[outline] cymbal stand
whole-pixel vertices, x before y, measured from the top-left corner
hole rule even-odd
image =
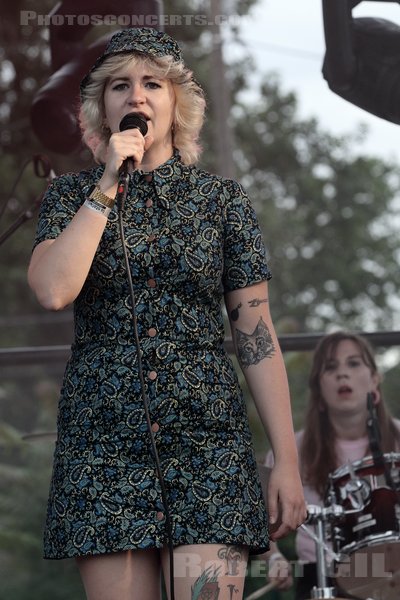
[[[316,526],[316,535],[304,524],[300,525],[315,542],[316,546],[317,572],[317,584],[311,591],[311,596],[312,600],[332,599],[336,598],[336,589],[327,585],[326,554],[330,554],[336,561],[340,557],[325,543],[325,523],[339,517],[343,514],[343,507],[335,505],[325,508],[315,505],[307,505],[308,517],[306,522]]]

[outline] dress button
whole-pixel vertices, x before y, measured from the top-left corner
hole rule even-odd
[[[154,233],[153,233],[149,235],[147,239],[148,242],[152,242],[154,241],[156,237]]]
[[[148,378],[153,381],[157,378],[157,372],[155,371],[150,371],[148,374]]]
[[[151,427],[152,432],[156,433],[158,432],[160,428],[159,424],[155,422],[155,423],[152,424]]]
[[[160,521],[164,519],[164,513],[161,511],[159,511],[156,513],[156,517],[158,521]]]
[[[148,333],[149,337],[155,337],[157,335],[157,331],[154,327],[148,329]]]
[[[149,279],[148,279],[147,283],[150,288],[154,288],[156,287],[156,283],[155,279],[151,278]]]
[[[145,204],[147,208],[149,208],[153,206],[153,201],[150,197],[149,199],[147,199]]]

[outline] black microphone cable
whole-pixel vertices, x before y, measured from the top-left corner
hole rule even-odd
[[[141,389],[141,394],[152,451],[161,488],[161,495],[164,507],[168,540],[169,560],[170,586],[170,600],[175,600],[174,587],[173,541],[172,540],[172,523],[167,494],[158,452],[153,432],[151,428],[151,420],[150,416],[149,405],[144,379],[139,336],[137,327],[136,302],[125,237],[123,222],[123,214],[129,181],[129,173],[124,173],[120,178],[118,183],[117,198],[118,218],[119,228],[129,286],[132,310],[134,338],[137,352],[138,371]]]

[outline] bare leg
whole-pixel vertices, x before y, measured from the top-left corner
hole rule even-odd
[[[242,547],[226,545],[209,544],[181,546],[174,550],[174,583],[176,600],[202,600],[206,599],[221,600],[242,600],[248,555],[248,550]],[[169,565],[168,548],[162,548],[162,562],[168,597],[169,599]]]
[[[87,600],[157,600],[161,599],[160,586],[160,576],[161,570],[159,552],[156,548],[146,550],[137,550],[86,557],[77,558],[77,563],[86,593]]]

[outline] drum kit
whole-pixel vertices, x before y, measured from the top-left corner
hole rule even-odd
[[[317,566],[317,584],[311,592],[312,599],[338,598],[334,588],[327,585],[328,564],[330,573],[337,586],[347,597],[364,600],[400,600],[400,454],[394,452],[383,454],[381,450],[381,437],[372,393],[367,395],[367,407],[370,415],[367,421],[367,428],[371,455],[338,468],[329,477],[329,484],[324,506],[309,506],[307,523],[316,525],[316,532],[311,531],[306,524],[302,526],[316,543]],[[331,542],[331,547],[327,545],[327,541]]]
[[[344,600],[343,596],[357,600],[400,600],[400,453],[393,452],[383,454],[381,450],[381,439],[373,394],[367,394],[367,405],[369,416],[367,421],[370,455],[340,467],[329,475],[328,489],[323,506],[307,505],[308,518],[301,528],[314,540],[316,549],[317,583],[310,592],[310,600]],[[267,468],[259,466],[259,474],[265,492],[267,488],[269,474]],[[265,592],[273,587],[270,583],[247,599],[261,598]],[[331,581],[336,586],[331,588]]]
[[[351,598],[366,600],[400,600],[400,454],[392,452],[381,456],[369,456],[339,468],[330,476],[329,488],[324,507],[309,505],[307,522],[302,527],[316,542],[317,568],[317,584],[311,592],[311,599],[338,598],[334,588],[327,585],[328,573],[335,581],[339,589]],[[308,524],[315,525],[315,532],[309,528]]]

